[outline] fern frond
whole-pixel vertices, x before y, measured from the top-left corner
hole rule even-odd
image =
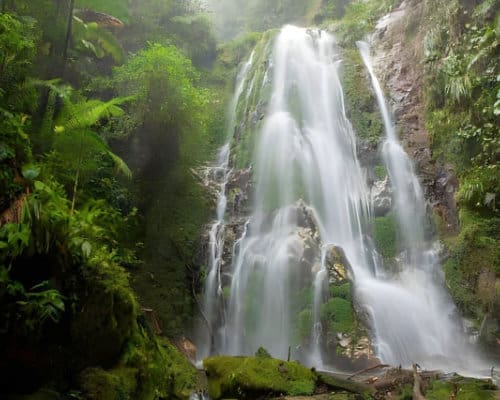
[[[115,165],[116,170],[121,173],[130,180],[132,177],[132,173],[125,161],[114,153],[109,150],[108,149],[107,153],[113,161]]]
[[[92,100],[85,100],[73,105],[67,105],[66,109],[62,112],[60,117],[57,122],[57,125],[69,130],[83,129],[95,125],[100,119],[123,115],[123,110],[118,106],[130,100],[132,97],[119,97],[106,102],[94,99]]]

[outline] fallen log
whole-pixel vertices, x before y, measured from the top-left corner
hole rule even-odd
[[[339,377],[332,374],[328,374],[324,372],[316,372],[318,377],[319,382],[325,385],[329,388],[333,390],[341,390],[361,395],[364,398],[371,398],[375,391],[374,388],[368,385]]]

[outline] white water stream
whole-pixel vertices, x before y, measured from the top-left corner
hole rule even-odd
[[[203,313],[207,324],[209,324],[207,331],[210,335],[204,335],[205,340],[201,340],[198,345],[198,357],[202,359],[210,354],[214,347],[220,346],[217,342],[219,337],[216,331],[219,328],[215,325],[223,319],[220,315],[222,311],[220,308],[220,299],[222,294],[221,277],[221,265],[224,246],[225,216],[227,204],[226,185],[232,169],[229,168],[230,150],[230,143],[229,141],[223,145],[219,151],[217,161],[214,166],[210,169],[211,179],[218,186],[217,193],[216,218],[209,229],[208,260],[207,276],[205,282],[203,302]],[[229,113],[228,135],[230,136],[234,128],[237,105],[245,87],[246,78],[253,61],[253,52],[249,59],[242,67],[238,75],[236,87]]]
[[[302,281],[308,279],[314,282],[314,329],[320,331],[319,311],[326,274],[324,265],[317,271],[306,269],[300,263],[304,250],[299,231],[297,201],[302,198],[316,217],[323,243],[333,243],[342,247],[353,264],[364,265],[362,225],[369,211],[368,192],[363,173],[356,158],[355,135],[345,114],[342,91],[338,73],[340,63],[338,50],[331,35],[286,25],[276,39],[272,59],[272,95],[259,137],[255,155],[255,188],[254,209],[247,236],[240,242],[240,250],[233,264],[233,275],[227,322],[227,346],[221,352],[232,354],[253,354],[261,345],[276,357],[287,358],[288,347],[292,345],[292,321],[295,313],[294,296],[298,295]],[[321,353],[316,346],[309,362],[322,365]]]
[[[376,354],[384,363],[407,366],[417,361],[423,368],[442,368],[449,371],[475,372],[482,368],[460,327],[460,319],[443,286],[443,278],[436,254],[424,239],[425,208],[423,194],[411,162],[398,141],[390,114],[369,59],[367,47],[360,45],[381,109],[387,134],[383,154],[395,196],[394,201],[404,255],[400,274],[376,273],[371,249],[365,246],[370,229],[370,198],[365,176],[356,156],[356,136],[345,112],[342,88],[339,77],[340,53],[332,36],[318,30],[285,26],[276,38],[269,68],[260,83],[255,76],[246,78],[251,60],[244,69],[235,94],[231,117],[233,127],[238,100],[242,101],[245,82],[250,82],[246,98],[254,85],[272,83],[272,93],[258,138],[254,156],[254,187],[253,212],[240,238],[234,243],[230,296],[224,318],[217,320],[214,297],[220,292],[220,267],[225,207],[225,186],[228,174],[229,144],[221,152],[219,164],[223,171],[217,217],[210,234],[210,263],[205,291],[205,312],[209,321],[219,321],[219,327],[213,327],[211,344],[204,346],[201,357],[213,352],[232,355],[253,354],[261,345],[275,357],[286,359],[290,346],[297,344],[293,334],[294,319],[298,311],[297,299],[306,280],[313,286],[311,340],[308,356],[303,361],[320,368],[325,368],[322,352],[320,311],[325,298],[328,274],[325,265],[325,253],[331,245],[340,246],[351,264],[357,301],[369,313]],[[301,261],[305,253],[300,206],[304,204],[316,221],[322,245],[321,267],[306,269]]]
[[[403,252],[401,271],[398,275],[384,281],[374,280],[365,288],[363,294],[372,318],[379,356],[383,361],[393,365],[401,364],[407,366],[414,362],[429,368],[437,368],[469,374],[476,374],[486,366],[479,358],[469,339],[464,333],[462,322],[453,303],[444,286],[444,278],[436,252],[424,236],[425,212],[425,202],[422,190],[411,161],[399,142],[396,132],[395,125],[372,65],[369,45],[365,42],[358,42],[358,47],[365,65],[369,73],[383,119],[386,136],[383,144],[382,153],[394,194],[395,211],[399,225],[399,235]]]

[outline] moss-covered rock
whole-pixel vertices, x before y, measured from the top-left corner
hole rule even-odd
[[[461,232],[457,237],[447,238],[447,243],[450,256],[444,266],[447,285],[456,304],[465,315],[475,320],[477,326],[483,325],[482,334],[483,341],[490,345],[492,351],[499,352],[497,342],[500,338],[500,333],[498,329],[500,308],[500,281],[498,277],[500,273],[500,248],[499,244],[500,218],[469,211],[463,209],[460,214]]]
[[[101,368],[89,368],[83,371],[80,376],[82,389],[85,394],[87,399],[92,400],[121,400],[132,399],[136,391],[137,379],[136,381],[137,369],[120,366],[111,370],[105,370]]]
[[[395,257],[397,252],[397,224],[394,215],[390,214],[384,216],[376,217],[374,220],[374,239],[378,250],[384,258],[389,259]]]
[[[383,131],[383,127],[381,117],[376,105],[376,100],[373,94],[369,80],[357,49],[347,49],[344,54],[345,63],[343,68],[342,79],[346,104],[346,111],[349,119],[359,137],[372,143],[377,143],[380,139]]]
[[[228,397],[246,398],[250,399],[263,394],[311,395],[315,388],[316,377],[313,372],[297,362],[288,362],[266,357],[236,357],[222,356],[220,357],[212,357],[204,360],[204,367],[208,376],[209,394],[212,399],[217,399]]]
[[[120,355],[126,342],[131,336],[136,323],[137,305],[132,291],[128,283],[127,275],[121,267],[111,264],[101,263],[84,271],[79,296],[78,309],[71,322],[71,335],[73,344],[84,360],[84,364],[91,365],[101,365],[108,367],[114,363]]]
[[[170,343],[165,339],[161,339],[154,336],[146,329],[139,326],[133,337],[129,342],[119,362],[113,367],[106,370],[99,367],[86,368],[79,376],[79,387],[87,400],[152,400],[160,398],[179,399],[187,399],[195,385],[196,379],[196,370],[180,352]]]

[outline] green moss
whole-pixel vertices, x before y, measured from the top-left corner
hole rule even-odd
[[[335,332],[352,333],[355,329],[355,325],[354,310],[350,301],[342,298],[335,297],[330,299],[327,303],[323,304],[321,308],[321,317],[330,332]]]
[[[347,49],[344,54],[345,63],[343,68],[342,79],[346,105],[346,112],[358,136],[372,143],[377,143],[380,139],[383,130],[383,126],[380,113],[377,108],[376,104],[376,100],[371,90],[371,85],[359,54],[356,49]]]
[[[395,257],[397,253],[397,226],[395,217],[391,214],[387,214],[389,215],[374,218],[374,238],[377,248],[382,255],[386,259]]]
[[[377,179],[382,180],[387,176],[387,170],[385,166],[381,165],[376,165],[374,168],[374,172]]]
[[[351,285],[350,281],[340,285],[331,285],[330,288],[330,296],[332,297],[336,297],[351,301],[352,298]]]
[[[271,87],[268,83],[263,85],[264,77],[268,68],[268,59],[273,48],[272,43],[273,39],[277,32],[276,30],[271,30],[263,34],[253,51],[254,51],[253,63],[248,73],[244,91],[237,105],[235,116],[235,126],[231,127],[233,133],[236,133],[232,137],[232,153],[237,168],[246,168],[251,164],[257,139],[263,123],[260,114],[265,112],[266,105],[271,95]]]
[[[458,400],[486,400],[493,399],[495,386],[488,382],[476,379],[458,377],[448,381],[433,381],[425,394],[427,400],[446,400],[450,398],[455,398]]]
[[[113,367],[107,370],[100,368],[88,368],[80,374],[80,389],[88,400],[150,400],[158,398],[168,398],[183,399],[188,398],[196,381],[196,370],[176,348],[166,340],[155,337],[148,329],[138,326],[133,337],[129,342],[119,362]]]
[[[136,376],[137,370],[132,368],[122,367],[118,367],[107,371],[100,368],[89,368],[82,372],[80,376],[81,382],[81,387],[88,400],[131,400],[135,398],[135,394],[137,382]]]
[[[209,386],[209,394],[212,399],[218,399],[223,397],[254,398],[259,395],[267,394],[309,395],[313,393],[316,379],[314,373],[297,362],[287,362],[271,358],[255,357],[235,357],[223,356],[204,359],[204,366],[207,373]]]
[[[460,213],[461,231],[457,238],[448,241],[450,256],[444,267],[447,283],[455,302],[464,313],[477,319],[481,319],[484,314],[493,311],[496,307],[495,303],[498,299],[494,287],[485,287],[480,278],[482,274],[492,274],[497,277],[500,273],[500,245],[499,241],[500,219],[490,215],[484,215],[463,209]]]

